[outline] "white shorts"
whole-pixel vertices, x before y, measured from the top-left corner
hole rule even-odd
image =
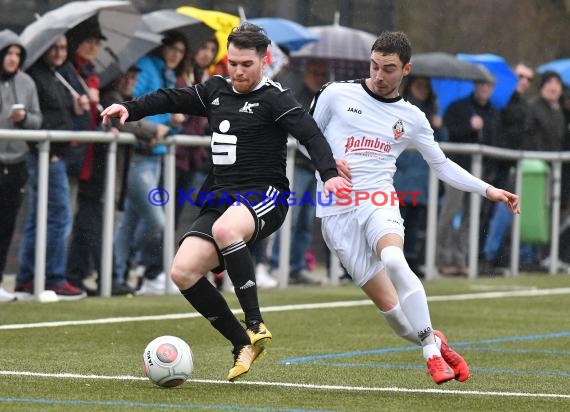
[[[345,213],[323,217],[321,226],[323,237],[327,245],[338,257],[341,263],[352,277],[355,284],[361,287],[383,269],[384,265],[376,253],[376,244],[381,237],[388,234],[396,234],[404,238],[404,225],[398,207],[378,207],[369,202]]]

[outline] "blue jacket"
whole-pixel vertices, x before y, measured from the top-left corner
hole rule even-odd
[[[175,76],[174,71],[165,67],[165,62],[160,56],[154,55],[147,55],[138,60],[136,66],[140,71],[137,77],[137,81],[133,90],[133,97],[139,97],[157,90],[161,88],[171,88],[175,87]],[[147,117],[147,120],[153,123],[162,124],[170,127],[170,121],[171,115],[167,113]],[[166,154],[166,146],[158,144],[154,146],[153,154],[157,155]],[[175,128],[170,130],[169,135],[175,134],[179,132],[181,128]]]

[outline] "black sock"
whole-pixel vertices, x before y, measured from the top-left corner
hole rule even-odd
[[[234,286],[234,290],[244,312],[246,325],[253,321],[263,322],[259,307],[255,277],[255,271],[250,251],[244,241],[239,241],[228,246],[221,250],[222,255],[224,256],[225,266],[228,274]]]
[[[218,290],[204,277],[193,286],[181,292],[188,302],[203,316],[227,339],[235,346],[250,345],[250,339],[241,324],[231,311],[225,300]]]

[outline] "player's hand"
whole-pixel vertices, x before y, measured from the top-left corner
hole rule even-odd
[[[520,214],[520,199],[518,195],[509,192],[504,190],[489,186],[486,191],[486,197],[490,200],[496,202],[504,202],[508,207],[514,214]]]
[[[331,192],[334,193],[342,189],[345,191],[350,191],[352,187],[352,183],[348,180],[341,176],[337,176],[327,180],[324,184],[323,192],[326,198]]]
[[[113,104],[108,107],[101,112],[102,120],[102,124],[108,124],[109,120],[113,117],[117,117],[120,119],[120,123],[123,125],[129,116],[128,110],[122,105],[118,104]]]
[[[351,181],[351,174],[349,166],[347,161],[345,160],[338,160],[338,159],[334,161],[336,161],[336,165],[339,176],[342,177],[348,181]]]

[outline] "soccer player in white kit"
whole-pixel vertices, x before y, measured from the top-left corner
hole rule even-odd
[[[469,367],[463,358],[448,346],[444,335],[432,327],[425,291],[421,282],[408,266],[403,253],[404,227],[399,210],[399,202],[394,200],[393,176],[396,170],[396,158],[410,145],[416,148],[441,180],[461,190],[478,193],[492,201],[506,203],[513,213],[520,213],[518,196],[490,185],[475,177],[447,158],[435,141],[428,121],[421,110],[399,97],[398,89],[403,78],[411,72],[411,44],[403,32],[383,32],[374,43],[371,52],[370,77],[366,79],[327,84],[315,98],[311,111],[331,147],[337,163],[347,165],[353,184],[352,193],[337,193],[335,197],[317,205],[317,216],[322,218],[322,232],[327,245],[335,252],[356,283],[378,307],[388,323],[399,336],[421,345],[428,370],[435,383],[439,384],[454,379],[465,382],[469,377]],[[324,188],[319,180],[318,193]],[[409,204],[413,198],[401,199]]]

